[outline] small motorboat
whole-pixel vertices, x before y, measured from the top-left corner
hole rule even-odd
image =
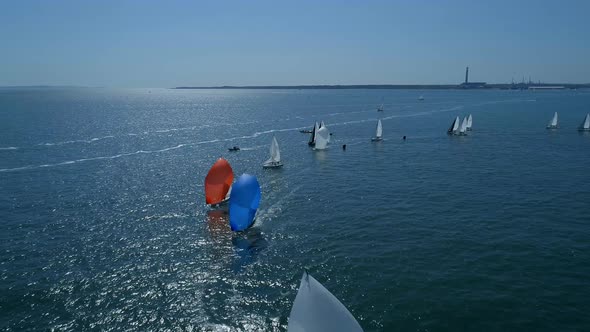
[[[300,130],[300,133],[310,134],[313,133],[313,130]]]
[[[227,149],[230,151],[238,151],[241,149],[237,146],[233,146],[233,147]]]

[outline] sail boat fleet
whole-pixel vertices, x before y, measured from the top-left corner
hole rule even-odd
[[[462,121],[461,121],[459,116],[456,117],[447,131],[447,134],[451,135],[460,136],[466,136],[468,131],[472,131],[472,125],[473,121],[472,116],[470,113],[468,116],[464,117]]]
[[[584,119],[578,128],[578,131],[585,132],[590,131],[590,113],[586,115]],[[559,128],[558,115],[556,111],[550,121],[546,127],[547,129],[554,130]]]
[[[287,331],[363,331],[359,323],[343,304],[320,283],[305,271],[303,276],[289,316]],[[232,231],[244,231],[253,225],[261,198],[260,186],[256,177],[248,174],[243,174],[233,183],[234,177],[233,171],[227,160],[221,158],[214,163],[205,179],[205,189],[206,203],[215,209],[229,203],[229,224]],[[327,149],[330,139],[330,131],[322,120],[314,123],[313,130],[309,131],[310,135],[309,146],[318,151]],[[473,118],[470,114],[462,118],[457,115],[446,132],[451,136],[465,136],[472,130]],[[262,164],[263,168],[278,168],[283,166],[278,140],[273,136],[269,149],[270,157]],[[374,142],[383,141],[383,133],[382,120],[378,119],[375,130],[375,136],[370,139]],[[590,132],[590,113],[588,113],[578,128],[579,131]],[[558,129],[558,114],[556,111],[546,127],[546,129]],[[378,111],[383,111],[381,106]]]

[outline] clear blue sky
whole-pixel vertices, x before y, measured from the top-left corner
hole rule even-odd
[[[463,80],[464,66],[471,66],[471,79],[491,82],[509,82],[512,77],[519,80],[524,76],[548,82],[590,82],[590,1],[349,1],[345,0],[243,1],[61,1],[0,0],[0,85],[73,85],[127,87],[170,87],[184,85],[341,84],[403,84],[456,83]]]

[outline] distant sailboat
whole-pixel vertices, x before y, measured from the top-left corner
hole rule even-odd
[[[328,129],[325,125],[317,131],[315,146],[316,151],[317,150],[323,150],[327,148],[327,144],[329,143],[330,134]]]
[[[306,272],[304,272],[302,279],[289,316],[287,332],[324,332],[328,331],[349,332],[363,332],[362,328],[355,318],[341,302],[322,285],[315,279]]]
[[[424,99],[423,95],[422,97],[421,95],[418,99],[418,100],[423,101]]]
[[[460,120],[458,116],[457,116],[449,128],[447,132],[450,135],[455,135],[459,132],[458,131],[460,124]]]
[[[559,113],[555,112],[553,117],[550,122],[547,126],[546,128],[549,129],[557,129],[558,127],[558,114]]]
[[[383,112],[384,110],[384,104],[381,104],[380,108],[379,106],[377,110],[379,112]]]
[[[276,168],[284,166],[281,162],[280,152],[278,143],[275,136],[274,138],[274,135],[270,146],[270,158],[263,164],[263,168]]]
[[[310,139],[308,143],[309,146],[315,146],[316,137],[319,126],[317,122],[315,122],[313,129],[311,133]]]
[[[460,126],[459,129],[458,135],[462,136],[466,136],[467,134],[467,121],[468,123],[467,117],[464,117],[463,121],[462,121]]]
[[[467,131],[471,131],[472,129],[472,116],[470,113],[467,119]]]
[[[230,196],[231,188],[234,177],[233,171],[228,161],[220,157],[214,164],[209,171],[205,179],[205,188],[206,204],[212,205],[216,205],[227,202]]]
[[[579,131],[590,131],[590,114],[587,114],[583,122],[579,128]]]
[[[380,119],[379,119],[377,124],[376,131],[376,136],[370,140],[374,141],[382,141],[382,124]]]

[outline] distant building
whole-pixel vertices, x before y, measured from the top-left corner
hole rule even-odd
[[[469,67],[466,67],[465,76],[465,80],[460,86],[461,88],[468,89],[485,88],[487,84],[486,82],[469,82]]]

